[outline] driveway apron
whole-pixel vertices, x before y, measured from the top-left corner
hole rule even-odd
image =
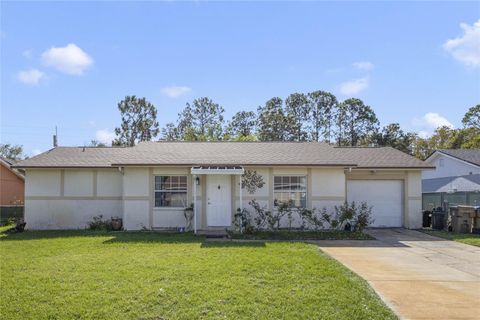
[[[356,241],[315,241],[322,250],[368,281],[368,282],[382,299],[402,319],[480,319],[480,248],[438,238],[416,231],[401,229],[373,229],[366,231],[377,239],[376,240]]]

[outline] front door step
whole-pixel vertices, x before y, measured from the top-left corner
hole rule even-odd
[[[198,235],[202,235],[207,237],[205,238],[224,238],[228,236],[228,234],[226,230],[224,229],[220,230],[199,230],[197,233]]]

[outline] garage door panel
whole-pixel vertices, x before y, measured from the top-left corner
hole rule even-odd
[[[368,205],[373,207],[372,212],[374,222],[371,226],[376,227],[401,227],[403,224],[403,182],[400,180],[351,180],[347,182],[347,198],[349,202],[355,201],[356,203],[367,202]]]

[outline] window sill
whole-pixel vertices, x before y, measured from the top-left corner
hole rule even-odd
[[[153,207],[153,210],[156,211],[183,211],[186,209],[182,207]]]

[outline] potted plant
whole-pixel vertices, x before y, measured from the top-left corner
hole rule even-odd
[[[185,230],[187,231],[191,231],[192,229],[192,223],[194,212],[194,205],[192,202],[189,206],[184,209],[184,216],[186,221],[186,225]]]
[[[114,231],[118,231],[122,229],[122,219],[119,217],[112,217],[111,220],[112,230]]]

